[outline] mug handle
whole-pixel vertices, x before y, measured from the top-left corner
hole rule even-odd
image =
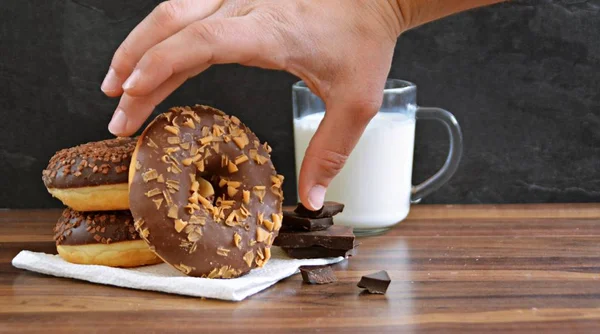
[[[463,143],[462,133],[459,125],[453,114],[441,108],[429,107],[419,107],[416,111],[416,120],[435,120],[444,124],[449,134],[449,152],[446,161],[439,171],[429,178],[420,184],[412,187],[411,192],[411,203],[419,203],[421,199],[438,189],[450,179],[457,169],[462,155]]]

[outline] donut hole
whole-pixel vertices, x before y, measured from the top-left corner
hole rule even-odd
[[[223,188],[219,186],[219,181],[221,177],[217,175],[213,175],[210,179],[210,182],[213,187],[214,191],[213,204],[218,206],[217,199],[220,198],[223,200],[225,200],[226,193],[224,189]]]
[[[206,173],[196,173],[196,181],[199,183],[197,193],[204,198],[214,206],[220,206],[220,201],[225,201],[234,200],[234,195],[238,192],[239,182],[226,181],[220,176],[216,174],[207,175]],[[231,184],[236,185],[232,190]]]
[[[220,176],[216,175],[209,176],[204,174],[201,177],[197,172],[196,177],[197,182],[198,180],[199,186],[197,192],[209,202],[215,206],[219,206],[218,199],[225,200],[229,200],[233,199],[232,194],[228,192],[230,191],[227,185],[222,186],[218,183],[223,179]]]

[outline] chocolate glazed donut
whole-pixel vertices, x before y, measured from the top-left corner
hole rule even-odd
[[[234,116],[229,116],[214,108],[198,105],[193,107],[176,107],[157,117],[145,130],[138,141],[130,166],[130,206],[137,230],[153,251],[165,261],[187,275],[212,278],[232,278],[245,274],[253,268],[262,266],[270,259],[270,248],[281,226],[283,194],[281,188],[284,176],[277,175],[269,156],[271,149],[266,143],[262,145],[254,134]]]
[[[83,264],[91,264],[118,267],[133,267],[163,262],[148,248],[146,243],[141,239],[134,227],[133,219],[129,211],[112,211],[80,212],[67,208],[59,219],[54,230],[54,237],[59,255],[68,262]]]
[[[92,142],[59,151],[51,158],[47,167],[42,174],[43,181],[48,191],[55,197],[59,199],[66,205],[78,211],[93,211],[124,210],[129,209],[128,186],[128,169],[131,161],[131,157],[136,143],[136,138],[116,138],[96,142]]]

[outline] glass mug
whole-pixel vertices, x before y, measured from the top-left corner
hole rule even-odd
[[[370,122],[342,170],[329,186],[326,195],[326,200],[345,203],[345,210],[334,218],[336,224],[353,226],[356,235],[370,235],[382,233],[401,221],[408,215],[411,203],[417,203],[425,196],[436,190],[449,180],[458,167],[462,152],[462,135],[458,122],[450,112],[439,108],[420,107],[416,105],[417,86],[411,82],[395,79],[388,79],[385,86],[382,105],[379,112]],[[412,176],[415,126],[416,120],[434,120],[442,122],[448,130],[450,143],[448,156],[442,168],[434,175],[419,185],[413,186],[411,180]],[[298,181],[300,169],[305,152],[324,115],[325,106],[322,100],[311,92],[303,81],[295,83],[292,87],[296,168],[296,180]]]

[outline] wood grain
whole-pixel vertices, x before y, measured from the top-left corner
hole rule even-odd
[[[600,203],[590,204],[575,203],[567,205],[561,204],[522,204],[500,205],[489,204],[487,205],[412,205],[409,217],[411,219],[449,219],[453,218],[466,219],[487,219],[491,217],[500,218],[516,218],[520,219],[535,218],[596,218],[600,217]]]
[[[359,239],[362,243],[356,256],[333,267],[340,282],[323,286],[303,285],[299,275],[295,275],[240,303],[234,303],[131,290],[47,276],[20,270],[11,266],[10,261],[22,249],[55,253],[51,230],[61,210],[0,211],[0,332],[83,331],[116,332],[224,332],[241,331],[245,333],[286,332],[330,332],[391,333],[412,332],[480,333],[486,331],[510,332],[585,333],[600,332],[600,211],[597,204],[562,205],[450,206],[415,206],[409,218],[384,235]],[[382,269],[387,270],[393,281],[386,295],[366,295],[356,285],[361,276]]]

